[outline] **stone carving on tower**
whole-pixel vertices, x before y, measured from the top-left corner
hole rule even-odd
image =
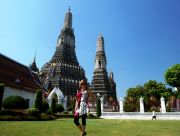
[[[57,40],[57,44],[55,52],[51,60],[44,65],[41,70],[40,73],[41,80],[45,88],[49,90],[50,91],[55,87],[59,87],[62,92],[63,92],[64,96],[67,96],[68,102],[72,99],[79,86],[79,81],[83,79],[86,79],[84,70],[79,64],[76,56],[75,47],[75,39],[74,30],[72,27],[72,14],[69,7],[69,10],[65,13],[64,25]]]
[[[90,89],[96,94],[100,94],[100,97],[104,97],[104,110],[108,108],[109,107],[110,109],[108,110],[112,111],[114,109],[111,107],[116,106],[117,109],[115,110],[118,110],[118,106],[116,94],[116,84],[114,80],[113,74],[114,73],[110,72],[109,77],[106,69],[107,62],[105,53],[104,44],[104,39],[102,35],[99,35],[97,39],[96,47],[96,51],[95,64],[93,78],[92,80]]]

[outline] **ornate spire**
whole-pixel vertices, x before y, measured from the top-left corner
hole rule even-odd
[[[34,60],[32,64],[30,64],[30,70],[35,72],[39,72],[39,69],[37,68],[36,61],[36,51],[35,53]]]
[[[96,52],[95,65],[95,69],[100,69],[98,68],[103,69],[101,68],[106,69],[106,58],[104,50],[104,39],[102,35],[103,34],[100,34],[97,39],[96,48]]]
[[[113,80],[114,82],[114,78],[113,73],[111,70],[109,73],[109,78]]]
[[[97,43],[96,48],[97,51],[104,51],[104,39],[102,35],[103,34],[100,34],[97,39]]]
[[[72,14],[70,10],[70,5],[69,8],[67,12],[66,13],[64,21],[64,27],[66,28],[70,28],[71,30],[72,26]]]
[[[68,11],[70,12],[70,4],[69,7]]]

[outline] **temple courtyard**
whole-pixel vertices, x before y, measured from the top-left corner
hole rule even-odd
[[[162,136],[179,136],[180,125],[180,121],[176,120],[121,120],[115,119],[117,120],[111,119],[88,119],[87,122],[87,136],[153,136],[157,135]],[[1,131],[0,132],[0,136],[54,136],[79,136],[79,132],[78,130],[73,123],[73,119],[57,119],[59,120],[49,121],[1,121],[0,124]]]

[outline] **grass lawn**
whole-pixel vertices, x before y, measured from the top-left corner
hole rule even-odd
[[[87,136],[179,136],[180,134],[180,121],[174,121],[153,120],[146,121],[148,120],[116,120],[94,119],[88,119],[87,122]],[[58,119],[60,120],[50,121],[0,121],[0,136],[79,136],[79,132],[78,130],[73,123],[73,119]]]

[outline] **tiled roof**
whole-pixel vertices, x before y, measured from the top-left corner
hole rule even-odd
[[[0,83],[2,83],[8,86],[25,90],[32,92],[34,92],[38,89],[40,89],[44,92],[46,92],[46,91],[41,85],[41,83],[39,79],[37,74],[36,73],[32,73],[28,67],[17,62],[7,57],[0,53]]]

